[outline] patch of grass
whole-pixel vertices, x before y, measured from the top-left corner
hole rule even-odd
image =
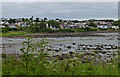
[[[58,40],[55,42],[59,42],[70,41],[74,41],[71,39],[67,39],[69,40]]]
[[[3,33],[0,35],[5,36],[18,36],[26,34],[24,33],[26,32],[14,31],[10,31],[6,33]]]
[[[72,62],[71,60],[64,60],[55,62],[53,61],[49,61],[42,59],[44,60],[39,60],[39,56],[38,58],[32,58],[26,66],[26,63],[24,61],[18,60],[11,58],[10,58],[6,61],[3,62],[3,66],[2,75],[118,75],[118,65],[116,64],[117,65],[113,64],[105,65],[101,64],[95,65],[95,63],[84,63],[84,64],[80,62],[76,61]]]
[[[82,40],[97,40],[95,39],[79,39]]]

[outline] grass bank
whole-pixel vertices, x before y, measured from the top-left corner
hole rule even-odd
[[[30,58],[32,59],[26,62],[26,61],[17,60],[16,58],[12,57],[11,58],[9,57],[6,62],[5,60],[2,65],[2,75],[118,75],[118,65],[113,63],[109,64],[101,64],[103,63],[96,64],[96,63],[91,61],[90,63],[82,63],[76,60],[68,59],[69,60],[56,61],[58,62],[52,61],[48,61],[44,59],[40,60],[40,57],[32,58]]]
[[[0,36],[20,36],[25,34],[27,32],[19,31],[11,31],[4,33],[0,33]]]

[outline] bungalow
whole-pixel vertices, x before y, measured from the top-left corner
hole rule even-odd
[[[76,23],[75,26],[76,24],[76,28],[83,28],[81,27],[85,28],[85,23]]]
[[[4,28],[6,26],[2,25],[1,24],[0,28]]]
[[[117,29],[119,29],[119,26],[112,26],[112,28]]]
[[[97,25],[97,28],[102,28],[104,29],[107,28],[105,29],[110,28],[113,26],[105,25]]]
[[[3,24],[5,22],[0,21],[0,24]]]
[[[23,27],[27,25],[25,24],[20,25]]]
[[[17,26],[15,25],[9,25],[9,28],[17,28]]]
[[[60,25],[60,28],[63,29],[64,29],[64,27],[61,23]]]
[[[53,29],[52,25],[50,25],[50,28]]]
[[[46,28],[49,28],[49,26],[50,25],[46,24]]]
[[[75,28],[75,25],[67,25],[67,28]]]

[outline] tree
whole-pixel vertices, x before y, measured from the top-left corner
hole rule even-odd
[[[78,20],[74,20],[70,22],[76,23],[80,22]]]
[[[120,28],[120,20],[116,21],[114,21],[112,25],[117,26],[119,26]]]
[[[16,19],[13,19],[9,18],[11,19],[7,21],[11,24],[16,23]]]
[[[39,19],[40,18],[36,18],[35,22],[38,23],[36,22],[40,22]]]
[[[45,17],[44,20],[45,21],[48,19]]]
[[[23,23],[24,22],[24,18],[22,18]]]
[[[33,16],[29,19],[32,21],[33,21]]]
[[[59,22],[62,22],[62,19],[60,19]]]
[[[53,27],[60,28],[60,23],[55,21]]]
[[[39,25],[39,28],[42,29],[46,28],[46,23],[45,22],[41,22]]]
[[[91,22],[87,25],[93,27],[97,27],[97,25],[95,23]]]
[[[49,20],[51,21],[48,21],[49,28],[50,26],[58,28],[60,27],[60,23],[53,20]]]

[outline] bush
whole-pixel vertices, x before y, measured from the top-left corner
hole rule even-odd
[[[17,28],[11,28],[5,27],[7,28],[2,28],[2,32],[5,33],[9,32],[10,31],[17,31]]]
[[[10,31],[6,28],[2,28],[2,32],[4,33],[8,33],[6,32]]]

